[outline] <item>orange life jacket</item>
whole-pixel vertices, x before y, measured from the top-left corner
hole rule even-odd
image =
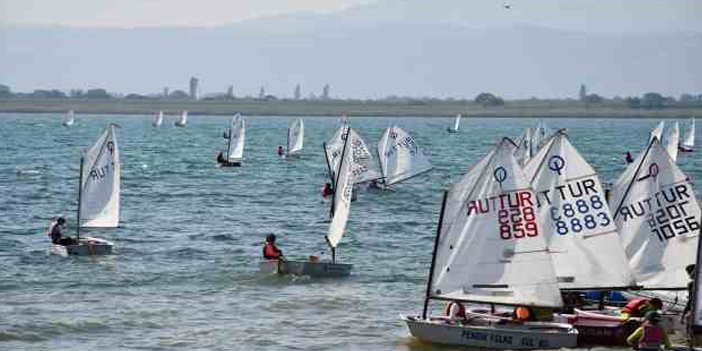
[[[264,247],[264,258],[271,259],[279,259],[281,255],[280,254],[279,250],[272,244],[268,243],[266,243]]]
[[[652,348],[659,348],[664,341],[664,331],[661,326],[652,324],[647,321],[642,324],[643,329],[644,327],[643,336],[639,342],[639,347]]]
[[[529,308],[521,306],[520,306],[515,309],[515,311],[516,319],[522,321],[528,321],[533,319],[533,317],[531,312]]]
[[[648,299],[644,298],[634,298],[629,301],[624,307],[621,312],[629,314],[631,316],[640,315],[641,313],[641,309],[648,301]]]

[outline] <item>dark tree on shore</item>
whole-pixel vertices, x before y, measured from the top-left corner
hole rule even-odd
[[[641,102],[641,106],[644,108],[662,108],[666,99],[665,97],[658,93],[647,93],[642,96]]]
[[[493,94],[489,93],[482,93],[478,95],[477,95],[475,99],[475,102],[484,106],[495,106],[504,105],[504,101],[502,98],[498,97]]]
[[[101,88],[98,88],[94,89],[89,89],[85,94],[86,97],[90,99],[106,99],[110,98],[110,96],[105,89]]]
[[[12,93],[9,86],[4,85],[0,84],[0,97],[11,97],[12,95]]]

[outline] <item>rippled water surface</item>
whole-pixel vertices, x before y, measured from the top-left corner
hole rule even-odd
[[[536,125],[533,119],[464,119],[461,134],[448,135],[444,129],[453,123],[453,118],[351,118],[351,124],[373,148],[384,128],[393,123],[409,131],[429,154],[435,171],[396,186],[394,191],[361,193],[352,206],[347,232],[338,249],[338,261],[355,264],[350,279],[316,280],[305,277],[263,276],[256,271],[263,238],[270,233],[278,234],[280,246],[290,258],[303,258],[312,254],[328,257],[325,241],[327,205],[320,200],[320,187],[326,180],[321,144],[335,132],[339,118],[306,118],[305,148],[300,159],[284,160],[276,156],[277,145],[285,145],[288,117],[249,117],[244,165],[240,168],[216,169],[214,159],[225,143],[221,136],[230,118],[192,115],[186,128],[172,127],[177,116],[168,116],[161,129],[151,128],[151,116],[78,115],[74,127],[62,128],[63,115],[0,114],[0,349],[7,350],[138,350],[331,350],[429,350],[437,347],[413,340],[397,315],[418,313],[422,305],[442,192],[504,136],[519,137],[523,128]],[[79,156],[111,121],[117,123],[122,166],[121,228],[84,232],[115,241],[115,255],[98,258],[64,258],[50,255],[45,230],[52,216],[62,215],[68,218],[70,232],[74,231]],[[624,169],[622,153],[629,150],[635,155],[644,148],[656,120],[548,119],[551,128],[567,128],[573,143],[600,173],[604,182],[612,182]],[[678,163],[692,179],[702,178],[702,162],[698,153],[680,154]]]

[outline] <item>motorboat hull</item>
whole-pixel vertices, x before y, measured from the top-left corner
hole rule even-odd
[[[456,323],[449,323],[446,319],[436,318],[423,319],[419,317],[412,317],[400,316],[406,322],[411,334],[422,341],[440,344],[496,349],[524,350],[543,349],[573,348],[577,346],[578,331],[570,325],[559,323],[528,322],[512,325],[507,322],[501,324],[484,320],[484,323],[474,325],[470,318],[466,324]]]
[[[259,262],[259,268],[262,273],[269,274],[286,274],[305,275],[313,277],[321,277],[340,278],[349,276],[353,265],[351,264],[346,264],[326,262],[300,261],[278,260],[265,260]]]
[[[51,253],[54,254],[66,257],[71,256],[85,256],[108,255],[112,254],[113,243],[103,239],[90,237],[81,237],[79,244],[73,245],[64,245],[52,244]]]

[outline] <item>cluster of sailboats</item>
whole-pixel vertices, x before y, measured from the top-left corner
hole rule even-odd
[[[563,292],[596,290],[647,291],[684,290],[689,280],[685,267],[701,260],[699,238],[702,217],[691,179],[676,165],[677,151],[692,152],[694,145],[694,119],[679,146],[677,122],[663,137],[663,122],[652,131],[647,146],[609,189],[604,189],[596,171],[572,145],[565,130],[554,131],[542,123],[525,130],[517,142],[505,137],[444,193],[436,235],[422,314],[402,317],[413,336],[428,342],[498,349],[548,349],[575,346],[592,335],[620,337],[617,331],[625,322],[613,317],[611,311],[600,304],[596,310],[571,309],[563,303]],[[364,183],[383,189],[423,174],[433,168],[424,151],[410,134],[393,124],[384,131],[373,153],[361,136],[344,118],[332,137],[323,144],[324,159],[333,191],[329,227],[324,237],[331,251],[331,261],[312,256],[307,260],[261,260],[258,267],[263,273],[302,274],[317,277],[344,277],[350,275],[353,264],[337,262],[337,249],[346,229],[354,195]],[[115,125],[110,125],[101,133],[95,144],[84,152],[80,160],[76,242],[72,245],[52,245],[52,253],[66,256],[111,254],[113,244],[105,239],[79,236],[81,227],[115,228],[119,222],[120,160]],[[245,119],[237,113],[225,134],[226,146],[220,166],[241,165],[246,137]],[[296,118],[288,125],[286,159],[300,154],[304,146],[304,121]],[[517,306],[541,307],[553,311],[548,320],[514,322],[509,309]],[[466,303],[465,317],[459,320],[431,313],[430,303],[437,300]],[[702,291],[695,290],[691,323],[702,326]],[[153,126],[162,125],[163,113],[159,113]],[[179,122],[187,124],[187,111]],[[458,132],[458,119],[453,129]]]

